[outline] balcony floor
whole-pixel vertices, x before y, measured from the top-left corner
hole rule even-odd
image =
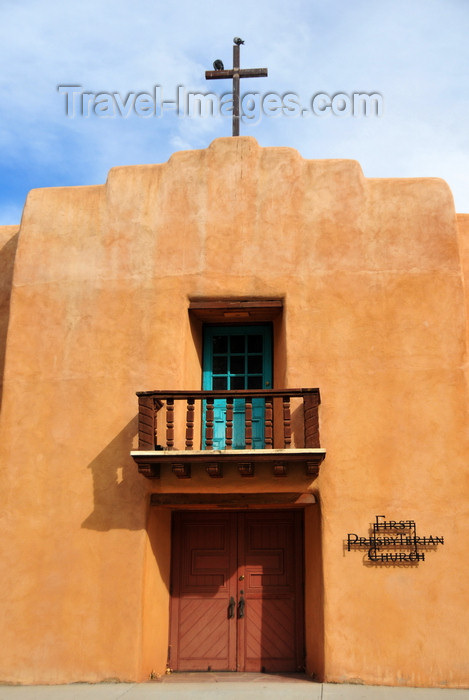
[[[253,476],[256,464],[271,465],[273,474],[280,477],[287,476],[289,469],[295,465],[304,465],[306,475],[314,478],[318,476],[319,466],[325,457],[326,450],[322,448],[293,448],[289,449],[261,449],[219,450],[132,450],[131,455],[138,466],[139,472],[144,476],[151,479],[156,479],[160,477],[160,468],[165,465],[169,465],[174,474],[179,478],[186,479],[191,478],[191,465],[204,468],[211,477],[218,478],[223,477],[223,466],[237,465],[240,475],[246,477]]]
[[[166,463],[180,460],[183,458],[189,461],[196,462],[210,462],[216,459],[222,461],[246,461],[248,458],[257,461],[268,461],[274,459],[282,459],[286,461],[302,461],[306,459],[314,457],[324,459],[327,450],[320,448],[289,448],[287,449],[260,449],[204,450],[159,450],[149,451],[137,450],[130,452],[133,458],[141,458],[147,461]]]

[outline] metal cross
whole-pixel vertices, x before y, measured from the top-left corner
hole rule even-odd
[[[236,37],[234,40],[233,53],[233,69],[221,69],[205,72],[205,76],[207,80],[216,79],[222,79],[233,78],[233,117],[232,136],[239,136],[240,108],[240,78],[267,77],[268,73],[267,68],[245,69],[240,69],[240,45],[245,42]]]

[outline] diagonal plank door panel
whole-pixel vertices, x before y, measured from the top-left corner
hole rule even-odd
[[[228,617],[230,598],[236,596],[236,523],[231,513],[176,513],[174,519],[173,549],[171,643],[171,665],[177,670],[236,670],[236,619]]]
[[[271,512],[256,511],[240,515],[241,521],[238,545],[241,576],[245,576],[242,582],[246,601],[243,633],[239,633],[238,656],[245,671],[297,671],[303,667],[303,578],[302,555],[302,511],[283,511]]]

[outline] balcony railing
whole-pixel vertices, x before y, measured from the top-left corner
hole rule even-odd
[[[288,453],[288,462],[308,459],[318,465],[324,457],[326,451],[320,449],[319,437],[318,408],[320,401],[319,388],[306,389],[264,390],[240,390],[152,391],[138,392],[138,450],[131,453],[144,476],[154,477],[159,475],[159,464],[170,461],[174,472],[182,476],[187,475],[187,469],[180,466],[192,462],[213,462],[212,475],[217,475],[219,461],[237,461],[249,458],[250,462],[261,459],[265,461],[270,460],[280,452]],[[261,447],[253,435],[253,404],[256,408],[257,422],[263,421]],[[215,437],[215,416],[222,405],[222,437],[219,426]],[[239,435],[235,436],[235,412],[237,413],[236,426],[239,433],[239,420],[244,422],[241,449],[239,442]],[[281,472],[278,464],[277,474]]]

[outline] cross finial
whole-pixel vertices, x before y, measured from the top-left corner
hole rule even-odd
[[[240,46],[245,41],[235,36],[233,50],[233,68],[225,70],[222,61],[218,59],[214,62],[214,66],[215,70],[205,72],[206,79],[222,79],[233,78],[233,119],[232,136],[239,136],[240,106],[240,78],[267,77],[268,73],[267,68],[245,69],[240,69]]]

